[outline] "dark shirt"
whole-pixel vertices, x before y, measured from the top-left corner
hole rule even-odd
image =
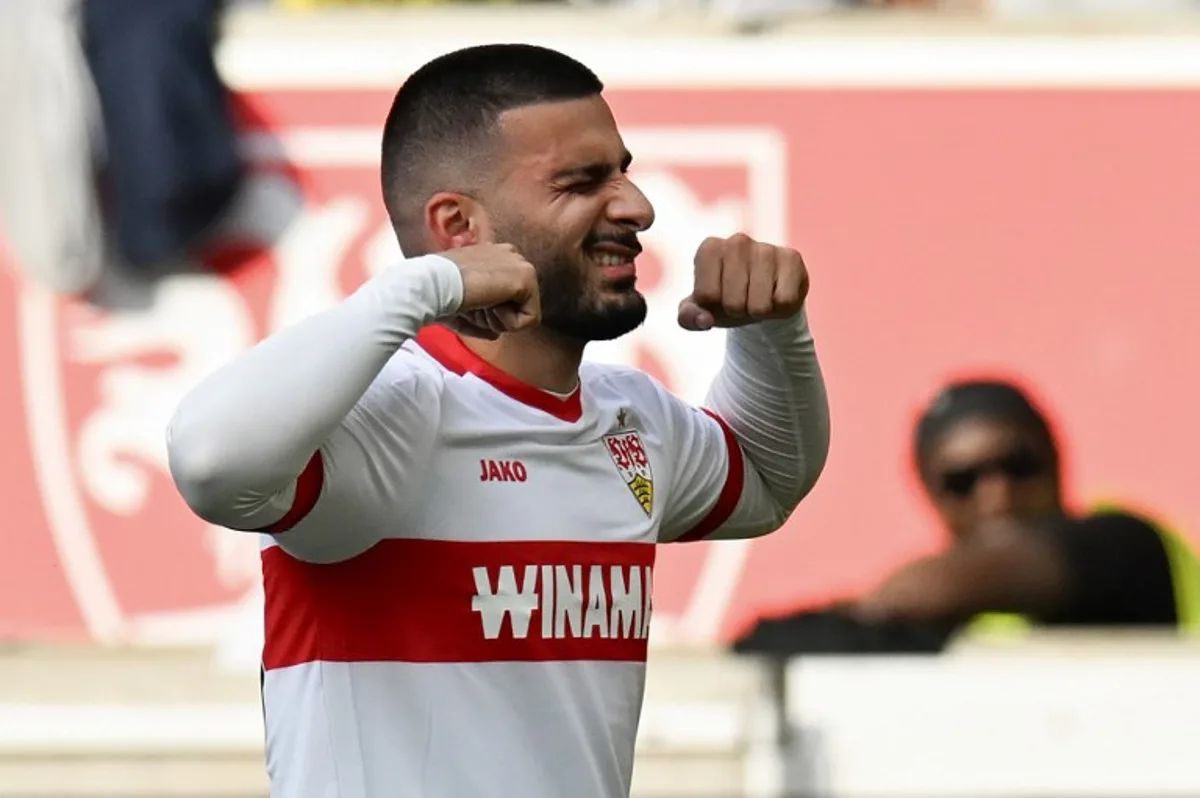
[[[1070,579],[1067,604],[1059,614],[1039,620],[1047,624],[1079,626],[1173,625],[1178,623],[1171,567],[1160,534],[1150,522],[1133,515],[1122,513],[1101,513],[1070,520],[1052,527],[1049,532],[1067,567]]]

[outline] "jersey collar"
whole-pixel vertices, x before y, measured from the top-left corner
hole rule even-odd
[[[568,422],[578,421],[582,415],[581,391],[579,386],[565,398],[560,398],[522,381],[487,362],[470,350],[455,332],[444,326],[435,324],[424,327],[418,333],[416,341],[421,348],[448,370],[459,375],[472,374],[514,400]]]

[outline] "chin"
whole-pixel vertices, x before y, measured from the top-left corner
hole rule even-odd
[[[647,314],[647,306],[644,297],[634,289],[605,303],[603,307],[583,312],[576,312],[568,317],[556,318],[543,317],[543,326],[572,339],[588,342],[614,340],[634,330],[644,322]]]
[[[622,297],[631,295],[642,296],[636,287],[637,278],[636,276],[609,282],[605,284],[605,292],[611,294]]]

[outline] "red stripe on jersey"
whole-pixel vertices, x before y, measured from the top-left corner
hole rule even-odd
[[[266,604],[264,666],[273,669],[315,661],[452,663],[498,661],[642,661],[646,660],[655,548],[653,544],[544,541],[465,542],[386,538],[360,556],[338,564],[311,564],[296,560],[276,545],[262,552]]]
[[[420,329],[416,340],[421,347],[448,370],[460,375],[473,374],[509,397],[565,421],[571,422],[578,421],[582,415],[582,406],[579,386],[567,398],[560,398],[507,374],[481,358],[469,349],[453,331],[443,325],[431,325]]]
[[[257,531],[269,534],[280,534],[291,529],[308,515],[316,505],[323,487],[324,477],[323,458],[318,450],[310,459],[304,470],[297,479],[292,506],[279,521]]]
[[[707,515],[693,528],[676,539],[676,542],[689,542],[703,539],[718,529],[732,515],[741,497],[744,485],[744,461],[741,449],[732,430],[724,420],[706,408],[705,412],[715,420],[721,427],[728,452],[728,467],[724,484],[716,502]]]

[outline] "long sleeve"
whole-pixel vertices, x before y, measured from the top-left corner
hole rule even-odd
[[[238,529],[259,529],[279,523],[301,501],[311,504],[315,471],[317,491],[335,462],[320,463],[322,447],[331,447],[329,459],[343,463],[369,460],[371,414],[352,412],[400,346],[431,321],[451,314],[461,305],[463,286],[456,264],[440,256],[426,256],[405,261],[368,282],[339,305],[271,336],[200,383],[182,400],[167,431],[170,472],[180,493],[194,512],[212,522]]]
[[[664,529],[664,539],[680,541],[758,536],[778,529],[815,484],[825,464],[829,448],[830,424],[826,390],[805,313],[791,319],[765,322],[729,330],[724,363],[710,389],[706,404],[708,412],[676,412],[673,432],[676,458],[671,512]]]
[[[750,466],[763,480],[771,496],[788,514],[812,488],[824,467],[829,447],[829,411],[825,387],[805,313],[792,319],[768,322],[730,330],[724,367],[713,382],[706,404],[724,420],[732,430]]]

